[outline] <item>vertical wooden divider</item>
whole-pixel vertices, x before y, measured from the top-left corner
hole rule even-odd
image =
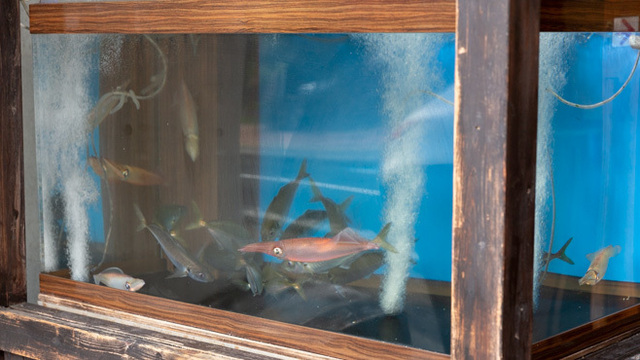
[[[466,0],[457,2],[456,57],[454,148],[453,258],[452,277],[452,357],[456,359],[470,358],[487,359],[510,358],[525,359],[531,357],[532,335],[532,298],[536,140],[537,124],[538,55],[540,0],[525,1],[511,0],[486,1]]]

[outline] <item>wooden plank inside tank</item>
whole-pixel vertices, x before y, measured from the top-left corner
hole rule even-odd
[[[139,231],[140,222],[134,207],[140,208],[147,222],[162,221],[155,216],[163,206],[182,206],[185,214],[175,228],[189,249],[195,251],[210,238],[206,231],[186,231],[182,227],[196,220],[193,204],[197,206],[204,220],[229,220],[243,225],[257,237],[256,214],[258,185],[253,179],[258,172],[258,158],[255,152],[258,147],[257,116],[257,82],[245,76],[257,77],[257,43],[253,37],[236,35],[178,35],[174,36],[107,38],[102,45],[101,96],[120,87],[121,92],[133,91],[139,98],[139,109],[130,97],[122,108],[104,119],[99,128],[100,155],[108,160],[153,172],[162,178],[161,184],[132,184],[125,181],[102,182],[105,234],[108,238],[106,262],[127,261],[161,256],[161,249],[149,231]],[[197,118],[198,141],[197,156],[189,155],[180,117],[183,111],[192,111]],[[108,55],[112,41],[123,41],[121,50],[114,55]],[[152,91],[158,93],[144,100],[144,88],[151,85]]]

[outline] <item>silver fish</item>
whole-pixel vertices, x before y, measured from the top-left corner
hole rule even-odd
[[[176,278],[188,276],[194,280],[201,282],[212,282],[215,278],[207,271],[206,267],[189,254],[189,252],[177,241],[172,237],[170,233],[161,226],[157,224],[147,224],[141,211],[138,206],[134,204],[135,211],[140,221],[139,231],[145,228],[149,230],[158,242],[166,255],[175,267],[175,272],[167,278]]]
[[[183,79],[179,90],[180,109],[179,114],[183,132],[185,144],[185,149],[194,163],[199,153],[199,138],[197,116],[196,106],[192,96]]]
[[[145,281],[126,274],[118,267],[110,267],[97,274],[93,275],[93,278],[96,285],[101,283],[109,287],[122,290],[134,292],[137,291],[145,285]]]
[[[272,241],[279,236],[283,225],[291,207],[297,189],[301,180],[309,176],[306,170],[307,159],[304,159],[301,165],[297,177],[293,180],[280,188],[278,192],[267,208],[261,226],[261,235],[262,241]]]
[[[340,206],[333,200],[323,196],[313,179],[309,178],[309,180],[314,197],[309,202],[314,202],[321,201],[328,215],[330,226],[330,232],[324,236],[327,237],[331,237],[337,234],[346,228],[347,228],[350,221],[346,215],[345,210],[349,205],[354,197],[352,196],[348,197]]]

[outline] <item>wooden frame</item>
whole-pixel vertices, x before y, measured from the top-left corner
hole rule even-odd
[[[457,5],[456,140],[454,199],[454,245],[452,343],[452,357],[525,357],[559,356],[550,343],[531,345],[531,301],[533,222],[533,182],[535,163],[535,132],[536,119],[538,31],[612,31],[612,17],[640,14],[640,4],[634,0],[565,0],[519,1],[515,0],[483,1],[459,0]],[[451,31],[456,11],[453,0],[415,4],[403,1],[312,1],[244,2],[251,7],[222,1],[202,3],[192,0],[180,2],[162,0],[154,2],[135,2],[31,5],[31,28],[34,33],[67,32],[228,32]],[[18,0],[0,4],[1,95],[0,100],[0,164],[2,168],[0,175],[0,270],[10,275],[0,278],[1,306],[25,301],[24,228],[21,151],[22,124],[20,106],[19,56],[5,56],[19,50]],[[610,336],[628,336],[638,331],[637,308],[633,308],[585,326],[593,334],[595,324],[609,324]],[[105,27],[103,20],[126,9],[133,20],[118,19],[118,27]],[[561,354],[571,354],[587,347],[593,348],[604,343],[594,336],[587,344],[564,348]],[[479,97],[488,88],[493,89],[491,101],[484,101]],[[613,333],[613,320],[623,322],[625,326]],[[440,358],[445,356],[420,351],[418,356]],[[492,222],[484,222],[484,211],[493,214]],[[2,343],[2,349],[14,351],[20,348]],[[186,27],[185,18],[198,18]],[[373,347],[385,348],[386,344],[374,342]],[[481,262],[476,260],[479,252],[486,256]],[[172,10],[172,17],[157,16]],[[478,71],[487,64],[493,64],[488,70]]]

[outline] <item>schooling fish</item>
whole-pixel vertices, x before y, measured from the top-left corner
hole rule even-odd
[[[93,275],[93,278],[96,285],[101,283],[107,286],[112,288],[134,292],[137,291],[145,285],[144,280],[133,277],[125,274],[120,268],[116,267],[111,267],[104,270],[98,274]]]
[[[192,96],[183,79],[179,90],[180,109],[179,114],[183,132],[185,144],[185,149],[194,163],[199,153],[199,140],[197,116],[196,106]]]
[[[555,259],[559,259],[573,265],[574,263],[565,253],[565,251],[571,242],[573,238],[570,238],[562,247],[558,252],[549,254],[545,251],[542,255],[543,259],[543,263],[542,266],[546,268],[547,263]]]
[[[267,208],[261,226],[261,235],[262,241],[272,241],[279,236],[282,227],[288,214],[298,187],[301,180],[309,176],[306,170],[307,161],[304,159],[300,167],[297,177],[293,180],[280,188],[280,189]]]
[[[191,256],[187,250],[177,241],[172,237],[170,233],[161,226],[153,223],[147,225],[143,215],[137,204],[134,204],[135,211],[140,223],[138,230],[141,230],[145,228],[149,230],[158,242],[166,255],[173,264],[175,268],[175,272],[167,278],[176,278],[188,276],[194,280],[201,282],[211,282],[215,279],[207,270],[204,265]]]
[[[324,236],[329,237],[333,236],[348,227],[349,220],[345,213],[345,209],[349,206],[353,198],[353,196],[348,197],[343,203],[339,205],[333,200],[323,196],[313,179],[309,178],[312,191],[314,195],[310,202],[321,201],[328,215],[330,226],[330,232]]]
[[[262,242],[250,244],[238,250],[242,252],[258,252],[273,256],[285,260],[300,262],[315,262],[331,260],[353,254],[368,250],[376,250],[382,247],[393,252],[397,251],[391,245],[386,242],[386,237],[388,233],[391,223],[387,223],[373,241],[369,241],[357,234],[354,230],[347,228],[331,238],[299,238],[270,242]]]
[[[118,181],[124,182],[135,185],[149,186],[152,185],[161,185],[165,183],[161,176],[147,170],[135,166],[120,164],[105,158],[89,157],[88,161],[94,172],[103,178],[106,172],[106,180],[113,182]]]
[[[619,245],[614,246],[610,245],[605,248],[598,250],[597,252],[586,255],[587,259],[591,261],[591,263],[586,273],[579,281],[579,285],[595,285],[603,278],[606,272],[610,258],[620,253],[621,249]]]

